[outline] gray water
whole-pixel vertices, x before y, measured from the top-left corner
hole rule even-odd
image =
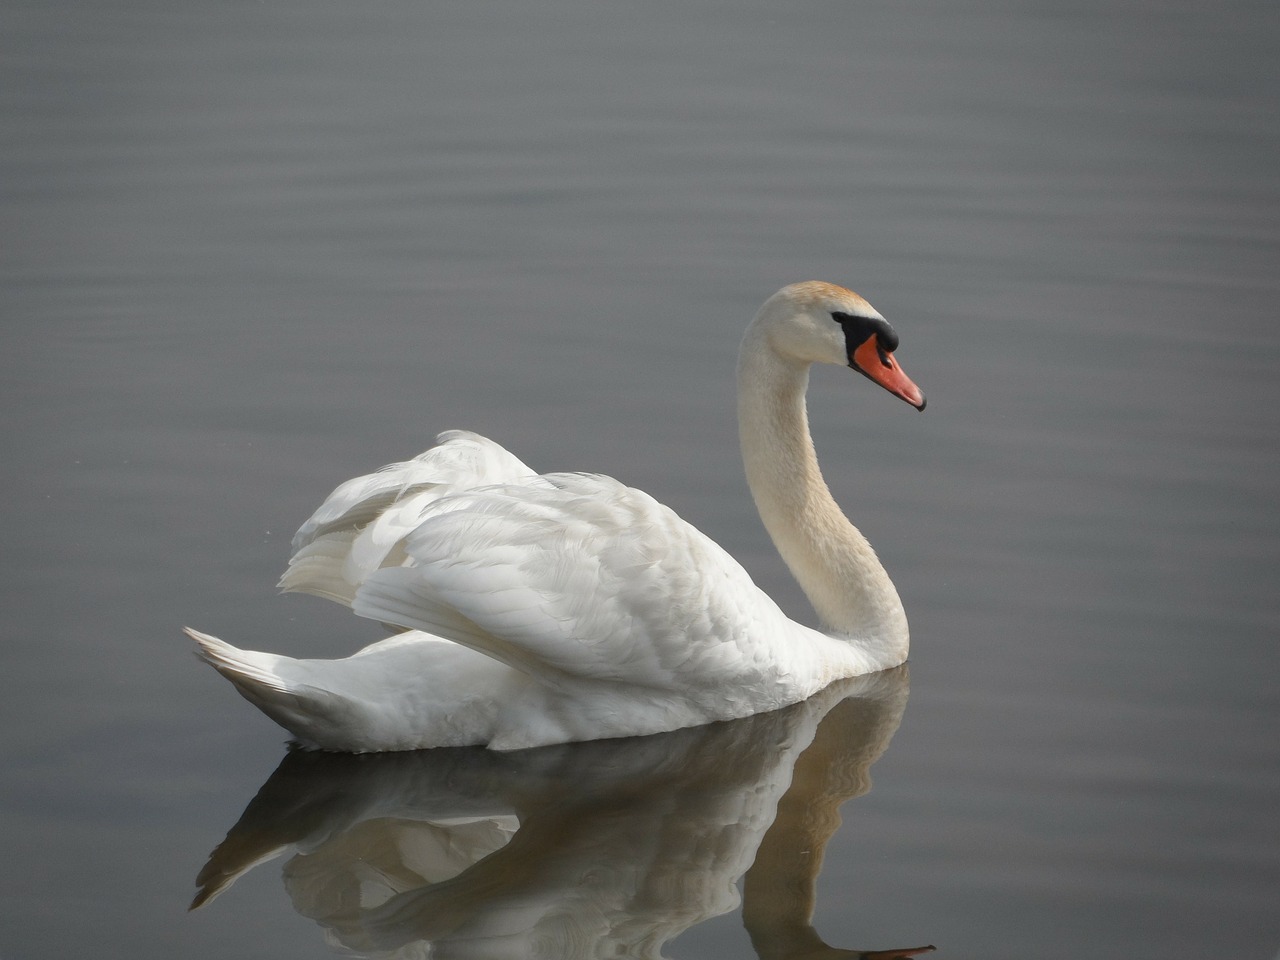
[[[896,325],[902,365],[931,399],[922,415],[842,370],[817,371],[809,404],[826,478],[894,575],[913,627],[909,702],[865,793],[845,803],[817,885],[814,927],[829,944],[863,949],[935,943],[942,958],[1273,957],[1280,944],[1280,701],[1276,693],[1280,555],[1280,327],[1280,10],[1275,3],[700,3],[142,2],[7,4],[0,81],[3,298],[0,385],[4,414],[3,646],[0,650],[0,958],[329,956],[324,927],[296,910],[278,860],[253,868],[199,912],[186,913],[200,867],[283,757],[283,734],[194,659],[178,628],[187,623],[247,646],[299,655],[342,656],[381,633],[331,604],[274,593],[293,530],[338,481],[426,449],[437,430],[461,426],[495,437],[537,468],[601,470],[652,493],[725,545],[794,616],[809,613],[755,518],[738,463],[731,378],[740,328],[779,285],[812,277],[855,287]],[[731,904],[660,948],[673,958],[754,956],[742,915]],[[636,765],[654,752],[642,743],[619,754]]]

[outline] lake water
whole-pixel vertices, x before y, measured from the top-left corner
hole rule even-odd
[[[5,532],[0,687],[0,958],[145,958],[382,956],[523,956],[780,957],[811,942],[802,890],[813,883],[814,928],[828,944],[864,949],[937,944],[939,958],[1264,958],[1280,950],[1280,413],[1280,122],[1280,8],[1273,3],[767,3],[151,2],[8,4],[0,78]],[[438,430],[463,426],[499,439],[536,468],[601,470],[651,492],[724,544],[794,616],[808,611],[756,520],[738,462],[732,379],[738,336],[760,302],[782,284],[811,277],[853,286],[901,333],[900,361],[931,400],[923,415],[840,370],[818,371],[809,401],[820,458],[839,501],[880,550],[912,622],[911,674],[728,728],[498,759],[477,750],[367,760],[284,758],[283,734],[191,656],[184,623],[260,650],[338,657],[381,633],[321,600],[275,595],[292,531],[338,481],[424,450]],[[261,787],[263,792],[213,869],[280,850],[191,914],[197,872]],[[475,825],[465,837],[431,832],[440,816]]]

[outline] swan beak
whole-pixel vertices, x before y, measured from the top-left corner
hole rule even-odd
[[[921,411],[925,409],[926,400],[922,392],[902,370],[894,358],[892,353],[880,348],[876,335],[872,334],[853,353],[850,366],[878,384],[892,394],[904,400]]]

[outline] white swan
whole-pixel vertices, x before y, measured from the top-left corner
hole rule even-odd
[[[745,334],[738,363],[738,405],[742,453],[749,485],[765,527],[825,626],[823,633],[788,619],[724,550],[649,496],[605,476],[567,473],[538,475],[502,447],[473,433],[447,432],[424,455],[340,485],[299,531],[281,589],[324,596],[350,606],[356,614],[407,630],[342,660],[306,660],[242,650],[190,629],[201,656],[305,747],[356,752],[483,744],[497,750],[660,732],[767,711],[805,699],[833,681],[897,666],[908,657],[908,624],[896,590],[866,539],[841,513],[822,479],[808,429],[804,398],[811,363],[846,364],[921,410],[926,400],[893,359],[898,337],[875,309],[852,291],[817,281],[786,286],[765,303]]]

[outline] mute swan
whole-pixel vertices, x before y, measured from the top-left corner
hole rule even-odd
[[[925,397],[893,359],[899,338],[875,308],[850,290],[813,281],[786,286],[765,302],[743,338],[737,369],[740,438],[747,479],[764,526],[821,620],[823,632],[792,622],[723,549],[651,497],[605,476],[573,473],[537,474],[501,446],[473,433],[446,431],[430,451],[339,486],[297,533],[281,589],[325,597],[405,631],[340,660],[301,660],[240,649],[188,628],[199,655],[305,747],[356,753],[481,744],[497,750],[654,733],[769,711],[807,698],[835,680],[892,668],[908,657],[908,627],[898,594],[868,542],[842,514],[822,479],[809,433],[804,398],[811,363],[846,364],[922,411]]]

